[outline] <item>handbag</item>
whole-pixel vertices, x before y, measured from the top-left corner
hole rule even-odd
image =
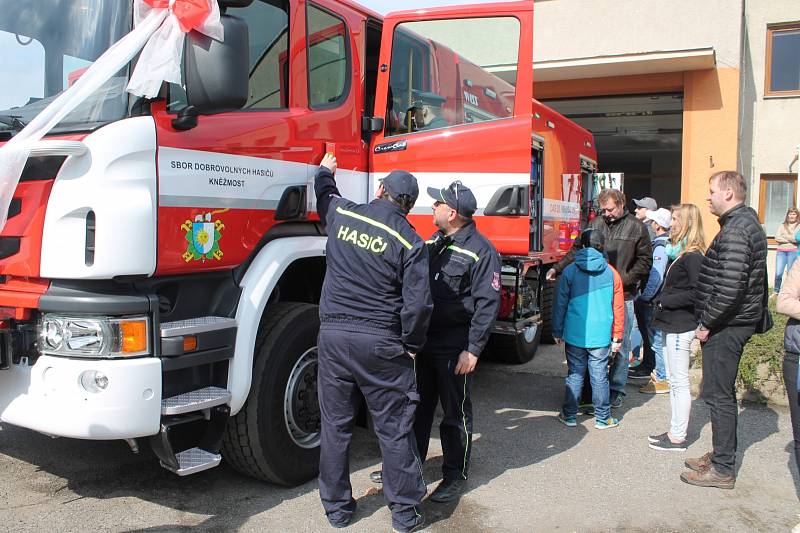
[[[762,303],[763,307],[761,319],[756,324],[755,334],[760,334],[765,333],[772,329],[774,324],[768,304],[768,286],[765,276],[764,290],[764,294]]]

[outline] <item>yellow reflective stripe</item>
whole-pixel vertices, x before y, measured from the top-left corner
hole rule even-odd
[[[425,241],[427,245],[428,244],[432,244],[437,242],[438,241],[438,237],[437,239],[430,239]]]
[[[454,245],[449,245],[447,248],[452,250],[466,255],[472,258],[477,262],[480,259],[478,255],[473,252],[458,247]]]
[[[345,210],[340,207],[337,207],[337,213],[345,215],[367,223],[378,228],[382,229],[399,240],[409,251],[413,246],[396,231],[382,223],[372,219],[351,211]]]

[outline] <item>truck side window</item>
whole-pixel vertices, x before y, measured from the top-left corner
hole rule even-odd
[[[511,17],[490,17],[486,18],[442,20],[403,23],[397,26],[393,40],[386,120],[386,136],[405,135],[416,132],[433,130],[511,117],[514,112],[515,87],[512,83],[517,64],[520,28],[518,19]]]
[[[316,109],[335,106],[346,97],[349,87],[349,51],[346,26],[343,20],[326,11],[311,4],[307,6],[308,78],[309,107]]]
[[[289,0],[255,0],[246,8],[230,8],[228,13],[244,20],[248,24],[249,42],[249,97],[243,109],[279,109],[288,107],[289,75],[288,38],[289,28]],[[183,88],[170,83],[168,111],[176,112],[186,105],[186,97]]]

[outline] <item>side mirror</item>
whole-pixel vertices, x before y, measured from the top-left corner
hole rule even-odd
[[[484,210],[484,216],[525,216],[529,215],[529,185],[501,186],[494,194]]]
[[[221,15],[221,20],[224,30],[224,42],[221,43],[194,31],[187,34],[184,55],[184,80],[186,87],[188,105],[194,107],[196,114],[207,115],[240,109],[246,103],[249,92],[249,58],[248,29],[244,20],[228,15]]]

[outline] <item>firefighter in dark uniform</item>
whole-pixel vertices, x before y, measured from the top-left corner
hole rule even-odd
[[[413,431],[414,413],[419,400],[415,383],[414,357],[424,344],[432,307],[428,277],[428,258],[426,246],[405,218],[419,195],[415,177],[404,171],[393,171],[383,180],[377,191],[377,198],[368,204],[357,204],[340,197],[334,178],[336,160],[329,153],[323,160],[315,178],[317,210],[327,229],[327,269],[320,300],[320,330],[318,342],[318,393],[321,412],[320,495],[329,522],[336,528],[349,525],[356,506],[349,478],[349,446],[361,391],[371,414],[381,449],[385,473],[384,493],[391,511],[394,531],[407,532],[422,526],[423,519],[417,507],[426,493]]]
[[[443,454],[443,480],[428,499],[435,502],[447,502],[459,497],[467,481],[473,428],[471,393],[472,373],[486,344],[500,304],[500,257],[493,245],[477,229],[472,217],[477,205],[474,194],[457,180],[445,189],[428,188],[428,194],[433,198],[434,222],[439,229],[427,242],[430,264],[430,282],[434,307],[426,344],[417,359],[417,385],[421,400],[414,427],[418,450],[422,459],[426,457],[436,405],[441,402],[444,417],[439,427]]]

